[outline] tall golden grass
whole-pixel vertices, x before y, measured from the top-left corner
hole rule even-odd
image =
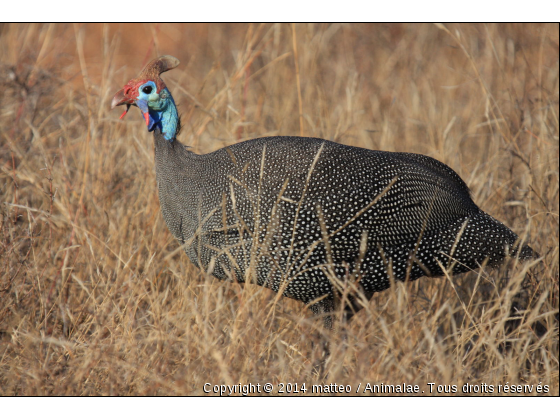
[[[11,25],[0,26],[0,395],[204,395],[204,384],[273,384],[278,395],[280,383],[306,383],[308,396],[313,384],[334,383],[365,388],[365,384],[416,384],[424,395],[442,395],[428,385],[456,385],[458,394],[476,392],[463,385],[494,385],[481,391],[493,395],[512,393],[499,385],[534,385],[521,395],[559,395],[558,299],[559,129],[558,24],[364,25],[317,24],[187,25]],[[197,270],[179,249],[162,220],[156,192],[151,135],[135,111],[119,122],[119,111],[110,112],[111,96],[151,58],[164,54],[175,55],[183,64],[163,76],[183,115],[180,140],[201,154],[256,136],[302,134],[373,149],[422,153],[441,160],[457,171],[470,187],[476,203],[527,240],[542,258],[524,263],[510,261],[502,270],[484,270],[450,278],[420,279],[380,293],[345,327],[345,338],[327,333],[332,353],[325,367],[326,379],[317,376],[313,366],[321,351],[315,343],[320,324],[301,303],[280,298],[265,288],[221,282]]]

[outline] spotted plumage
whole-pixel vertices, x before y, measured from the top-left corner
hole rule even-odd
[[[367,298],[389,287],[391,275],[396,280],[414,280],[423,276],[441,276],[444,270],[459,273],[475,269],[486,261],[491,267],[500,264],[508,254],[530,259],[534,252],[527,246],[518,247],[519,238],[508,228],[479,209],[472,199],[467,186],[455,172],[443,163],[424,155],[375,151],[342,145],[322,139],[297,137],[273,137],[250,140],[203,155],[194,154],[175,138],[178,119],[173,99],[162,80],[153,73],[169,70],[179,62],[167,55],[148,64],[141,75],[116,94],[112,105],[137,105],[143,113],[149,128],[154,134],[156,173],[162,214],[170,230],[195,265],[221,279],[256,283],[308,304],[317,312],[330,312],[341,287],[351,287],[347,310],[360,309],[356,297],[362,292]],[[152,92],[147,86],[158,86]]]

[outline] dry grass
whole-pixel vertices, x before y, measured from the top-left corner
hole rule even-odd
[[[304,134],[366,148],[424,153],[449,164],[467,181],[479,206],[525,237],[542,257],[538,262],[510,263],[507,268],[398,285],[379,295],[348,324],[346,341],[331,336],[332,357],[327,366],[328,382],[356,386],[360,383],[415,384],[430,395],[428,383],[457,386],[460,394],[464,384],[516,384],[548,387],[549,395],[559,395],[558,332],[559,96],[558,25],[317,25],[296,25],[295,44],[291,25],[3,25],[0,29],[0,395],[117,395],[203,394],[203,384],[297,383],[320,384],[312,369],[319,352],[312,344],[320,325],[300,303],[280,298],[264,288],[219,282],[193,267],[167,230],[160,213],[155,184],[151,136],[135,111],[122,122],[109,108],[112,95],[152,57],[169,53],[181,59],[181,67],[163,75],[179,106],[184,126],[179,138],[201,154],[255,136]],[[293,58],[297,50],[298,73]]]

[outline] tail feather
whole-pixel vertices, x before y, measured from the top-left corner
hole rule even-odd
[[[454,271],[459,272],[468,271],[467,267],[471,269],[476,268],[485,262],[490,266],[494,267],[499,265],[508,257],[516,257],[522,260],[532,259],[539,256],[527,245],[521,244],[520,238],[506,226],[489,215],[481,211],[476,214],[458,221],[450,230],[451,234],[447,240],[443,249],[446,254],[451,256],[453,260],[458,262]]]

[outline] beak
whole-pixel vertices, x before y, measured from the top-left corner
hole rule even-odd
[[[149,131],[153,129],[155,122],[149,113],[148,103],[144,100],[140,100],[132,97],[128,95],[125,91],[125,89],[120,89],[115,95],[112,101],[111,105],[111,109],[121,105],[127,105],[125,110],[120,117],[121,120],[127,113],[132,105],[137,106],[141,111],[145,120]]]
[[[127,96],[123,88],[115,94],[111,104],[111,109],[113,109],[117,106],[123,105],[127,105],[126,109],[120,117],[121,120],[124,116],[125,116],[128,111],[130,107],[134,102],[134,99]]]

